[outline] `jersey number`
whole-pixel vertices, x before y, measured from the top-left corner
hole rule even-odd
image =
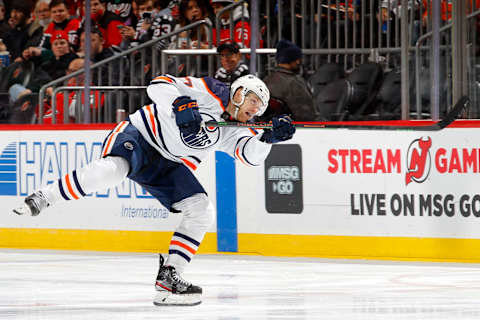
[[[189,87],[193,87],[193,85],[190,78],[189,77],[185,77],[185,81],[184,84]]]

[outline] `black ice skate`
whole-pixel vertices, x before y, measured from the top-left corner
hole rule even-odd
[[[156,290],[158,291],[153,303],[158,306],[167,305],[190,306],[197,305],[201,303],[202,288],[194,285],[186,281],[178,275],[176,270],[173,266],[164,266],[164,258],[160,254],[160,266],[155,285]]]
[[[25,214],[35,216],[39,214],[42,210],[49,206],[49,204],[45,196],[41,191],[38,191],[26,197],[22,206],[17,208],[13,209],[13,212],[19,215],[23,215]]]

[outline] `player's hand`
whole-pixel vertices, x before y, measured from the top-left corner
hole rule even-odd
[[[192,99],[188,96],[179,96],[172,104],[176,119],[177,126],[179,127],[181,133],[185,135],[190,135],[198,133],[200,129],[202,120],[201,116],[199,112],[197,101]]]
[[[296,130],[295,126],[293,125],[292,120],[289,116],[285,115],[280,116],[272,118],[272,122],[273,128],[265,130],[260,139],[262,141],[268,143],[275,143],[288,140],[292,138]]]

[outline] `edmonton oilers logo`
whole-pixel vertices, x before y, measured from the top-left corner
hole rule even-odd
[[[185,135],[180,132],[180,136],[184,144],[191,148],[196,149],[205,149],[217,143],[220,137],[220,131],[218,127],[208,127],[202,126],[200,130],[197,134]],[[201,113],[204,122],[215,120],[212,116],[204,113]]]

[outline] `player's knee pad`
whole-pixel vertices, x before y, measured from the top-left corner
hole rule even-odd
[[[186,224],[184,227],[194,226],[196,228],[207,229],[211,225],[214,220],[214,209],[206,194],[202,193],[199,193],[192,196],[174,204],[173,207],[178,210],[180,210],[184,217],[183,219],[183,223]]]
[[[126,177],[129,171],[129,165],[128,161],[121,157],[113,156],[108,156],[110,157],[103,158],[93,161],[87,166],[77,170],[77,174],[79,178],[79,181],[86,192],[103,190],[120,184]]]

